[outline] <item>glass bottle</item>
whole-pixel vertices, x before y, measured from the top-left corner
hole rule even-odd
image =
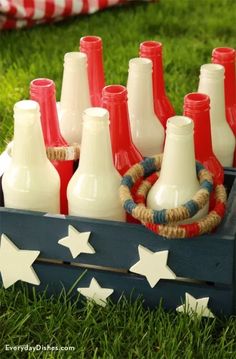
[[[89,93],[89,89],[87,67],[87,58],[86,54],[79,52],[71,52],[65,54],[64,61],[64,68],[62,85],[61,98],[59,106],[59,117],[61,133],[62,135],[68,143],[68,144],[81,143],[82,129],[82,117],[83,111],[91,105]]]
[[[196,173],[196,169],[194,149],[193,130],[194,125],[192,120],[185,116],[174,116],[167,121],[166,139],[164,148],[162,164],[159,178],[149,191],[147,198],[147,206],[156,210],[175,208],[183,204],[192,198],[196,192],[201,188]],[[208,205],[207,205],[202,209],[192,218],[184,221],[181,223],[191,223],[207,214],[208,210]]]
[[[212,63],[223,65],[225,69],[225,78],[224,83],[225,95],[226,117],[229,124],[235,136],[236,136],[236,53],[235,49],[227,47],[220,47],[214,49],[212,53]]]
[[[208,95],[200,93],[190,93],[185,96],[184,101],[184,115],[189,117],[193,120],[194,124],[194,139],[195,155],[196,159],[200,162],[213,174],[214,180],[214,184],[222,184],[224,180],[224,173],[223,168],[213,152],[212,145],[211,135],[210,118],[210,99]]]
[[[134,58],[129,61],[129,71],[127,87],[128,93],[128,104],[132,138],[133,142],[140,152],[145,157],[152,156],[159,153],[162,153],[164,141],[164,129],[154,111],[152,77],[152,61],[144,58]]]
[[[47,147],[67,147],[68,145],[62,136],[60,131],[57,112],[56,103],[55,91],[55,86],[54,81],[44,78],[33,80],[30,85],[30,95],[31,99],[38,102],[40,106],[41,118],[41,122],[43,133],[45,145]],[[61,183],[60,194],[60,212],[63,214],[68,214],[68,208],[66,192],[68,183],[73,174],[73,161],[52,161],[52,163],[57,170],[59,174]]]
[[[68,186],[67,192],[69,208],[69,214],[78,216],[102,219],[124,221],[125,214],[120,202],[119,195],[119,189],[121,178],[113,163],[109,130],[109,115],[108,111],[102,108],[89,108],[84,111],[83,120],[83,132],[79,167],[71,179]]]
[[[80,51],[87,54],[88,62],[88,74],[89,84],[91,103],[93,107],[101,106],[101,102],[102,90],[105,85],[105,79],[103,61],[103,48],[102,39],[97,36],[85,36],[80,39]]]
[[[14,132],[12,156],[12,160],[10,165],[5,172],[3,176],[2,182],[5,206],[11,208],[21,209],[54,213],[60,213],[60,179],[56,170],[47,157],[40,120],[40,112],[38,103],[31,100],[25,100],[16,103],[14,107]]]
[[[158,118],[161,122],[165,129],[166,127],[166,123],[168,118],[175,115],[174,109],[169,99],[166,94],[164,78],[163,64],[162,57],[162,50],[163,46],[162,43],[155,41],[145,41],[140,44],[140,57],[149,58],[153,63],[153,75],[152,73],[153,81],[153,90],[154,106],[155,112]]]
[[[213,151],[220,162],[222,166],[232,166],[235,147],[235,137],[226,119],[224,87],[224,68],[222,65],[214,64],[205,64],[201,66],[200,75],[200,79],[199,83],[198,92],[207,94],[210,98],[210,114],[211,130]]]
[[[102,94],[102,107],[106,108],[109,112],[110,116],[110,130],[112,150],[113,154],[113,158],[115,166],[119,173],[123,176],[130,167],[136,163],[141,161],[142,157],[140,153],[133,143],[132,140],[130,128],[129,119],[127,100],[127,91],[125,87],[120,85],[112,85],[104,87]]]

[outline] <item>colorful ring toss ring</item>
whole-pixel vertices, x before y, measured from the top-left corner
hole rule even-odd
[[[145,206],[146,198],[149,190],[157,179],[157,172],[161,167],[162,155],[158,155],[154,157],[146,159],[130,168],[126,173],[122,180],[120,188],[120,196],[124,209],[134,217],[138,219],[148,228],[159,234],[168,238],[180,238],[191,237],[208,232],[215,228],[220,222],[225,212],[226,194],[223,184],[215,187],[215,208],[205,217],[200,220],[190,224],[180,225],[176,223],[192,217],[202,208],[205,206],[209,199],[209,196],[213,189],[213,182],[211,173],[204,168],[200,163],[196,163],[197,174],[200,184],[200,188],[191,200],[181,206],[172,209],[154,210]],[[131,190],[139,181],[139,186],[134,200]]]

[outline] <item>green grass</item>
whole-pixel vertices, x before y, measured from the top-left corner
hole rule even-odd
[[[79,37],[88,34],[96,34],[102,36],[104,44],[104,57],[107,83],[126,83],[129,58],[137,56],[139,43],[149,38],[164,42],[165,75],[167,91],[178,113],[182,113],[183,95],[197,89],[200,64],[210,62],[212,48],[219,46],[235,46],[236,32],[236,2],[232,0],[163,0],[158,4],[144,4],[108,10],[91,16],[84,16],[53,25],[42,26],[29,30],[0,33],[0,148],[3,149],[6,143],[12,136],[12,107],[15,102],[28,96],[29,81],[37,77],[48,77],[56,80],[58,100],[60,92],[64,53],[78,49]],[[105,309],[90,304],[83,307],[73,304],[63,296],[60,301],[56,299],[48,300],[42,296],[29,298],[26,292],[12,289],[0,291],[0,358],[101,358],[108,359],[191,358],[195,359],[202,358],[236,358],[236,328],[235,319],[218,319],[206,321],[191,320],[186,316],[173,313],[164,313],[161,308],[151,311],[146,310],[138,303],[131,305],[123,300],[116,306],[111,304]],[[4,344],[17,345],[32,344],[66,345],[75,346],[77,350],[73,354],[43,352],[31,353],[5,352]]]
[[[24,353],[19,356],[19,351],[13,357],[13,351],[8,358],[25,358],[28,353],[28,358],[72,358],[87,359],[91,358],[140,359],[161,358],[165,359],[182,358],[215,358],[219,359],[226,358],[235,358],[236,346],[235,340],[236,332],[235,323],[233,317],[227,321],[218,319],[210,320],[191,319],[184,314],[177,316],[173,313],[165,313],[161,306],[152,311],[143,308],[141,300],[137,301],[132,305],[126,300],[122,300],[116,305],[109,303],[107,307],[103,308],[90,303],[82,307],[75,301],[72,305],[64,293],[59,299],[46,300],[44,295],[32,296],[30,300],[26,291],[11,290],[0,292],[1,313],[0,320],[0,358],[4,357],[4,347],[6,343],[10,346],[25,344],[33,346],[38,344],[54,346],[75,346],[75,351],[66,354],[62,352],[51,352]]]

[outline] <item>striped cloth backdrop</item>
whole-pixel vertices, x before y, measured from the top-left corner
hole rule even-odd
[[[81,14],[90,14],[110,6],[127,3],[131,0],[0,0],[0,29],[12,29],[24,27],[46,22],[57,21],[70,16]]]

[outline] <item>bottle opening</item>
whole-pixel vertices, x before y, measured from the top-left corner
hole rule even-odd
[[[64,64],[67,65],[72,66],[76,66],[80,64],[87,64],[87,55],[85,53],[79,52],[69,52],[65,54],[64,59]]]
[[[34,117],[35,115],[39,115],[39,105],[36,101],[30,100],[24,100],[17,102],[14,106],[14,114],[15,120],[20,121],[21,124],[25,126],[28,126],[33,124],[34,122]]]
[[[172,116],[174,117],[170,117],[167,121],[167,132],[179,135],[182,135],[191,134],[193,130],[194,125],[192,120],[191,119],[191,118],[184,116]]]
[[[30,100],[21,100],[23,101],[16,102],[14,106],[14,112],[28,112],[33,113],[39,111],[39,105],[36,101]]]
[[[127,88],[121,85],[108,85],[110,86],[105,86],[102,91],[102,99],[105,100],[114,101],[112,102],[121,101],[126,101],[127,99]]]
[[[38,78],[40,79],[35,79],[31,81],[30,86],[30,94],[32,99],[34,100],[34,96],[36,96],[40,94],[50,95],[55,93],[55,84],[51,79],[43,78]]]
[[[200,93],[194,92],[196,93],[191,93],[187,94],[184,98],[184,110],[197,110],[199,111],[209,109],[210,101],[210,99],[208,95]]]
[[[102,47],[102,41],[101,37],[97,36],[85,36],[80,39],[80,48],[83,49],[101,49]]]
[[[152,61],[150,59],[144,58],[134,58],[129,61],[129,69],[132,70],[142,72],[150,72],[152,69]]]
[[[161,42],[153,41],[145,41],[140,44],[140,55],[146,55],[144,54],[153,55],[161,55],[162,51],[162,44]]]
[[[92,119],[96,118],[98,120],[107,120],[109,117],[109,113],[106,109],[99,107],[90,107],[92,108],[87,108],[83,113],[83,120]]]
[[[220,79],[224,78],[224,71],[225,71],[223,66],[218,64],[206,64],[202,65],[200,70],[201,74],[202,75],[209,78],[217,80],[218,79]]]
[[[215,60],[223,63],[226,62],[234,62],[236,57],[236,53],[235,49],[227,47],[221,47],[213,49],[212,53],[213,61]]]

